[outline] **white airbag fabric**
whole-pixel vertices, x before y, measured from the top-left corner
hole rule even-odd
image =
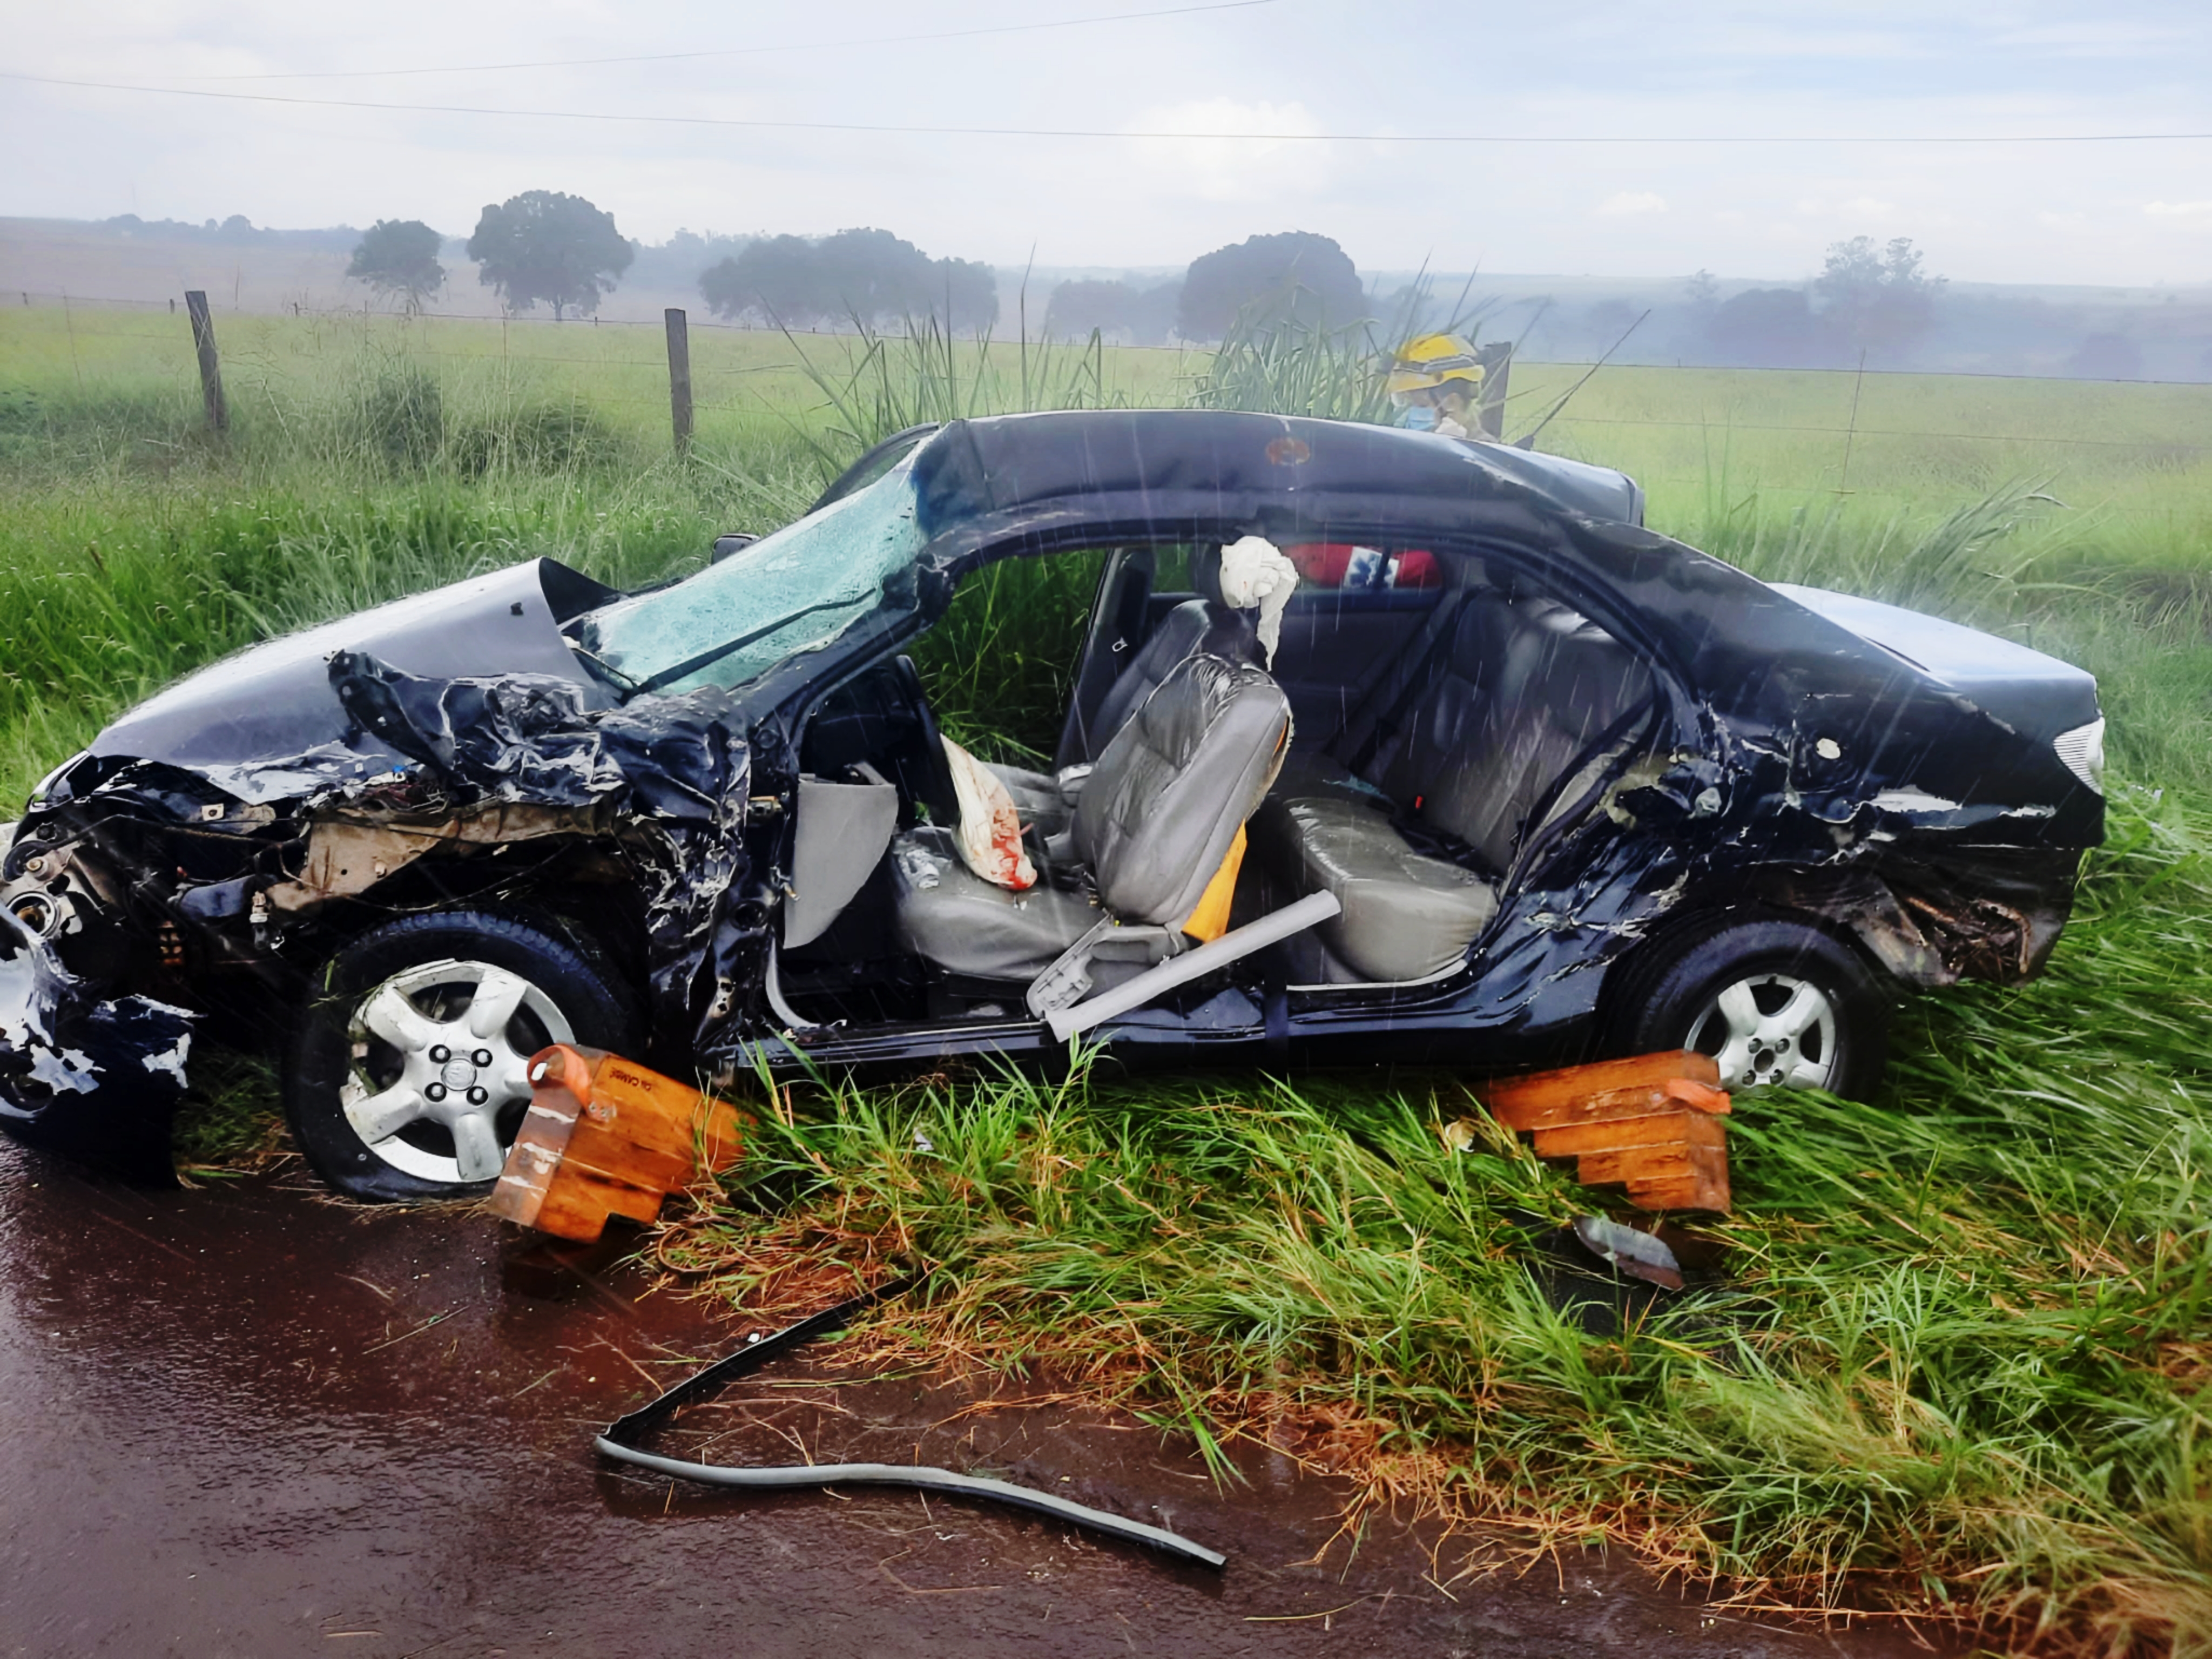
[[[1021,823],[1012,796],[1006,782],[950,738],[940,738],[950,765],[960,815],[955,843],[962,860],[975,874],[991,884],[1017,892],[1034,887],[1037,875],[1023,844]]]
[[[1224,548],[1221,556],[1218,581],[1224,604],[1237,610],[1259,609],[1255,634],[1270,665],[1279,641],[1283,613],[1300,577],[1294,564],[1274,544],[1260,536],[1246,536]]]

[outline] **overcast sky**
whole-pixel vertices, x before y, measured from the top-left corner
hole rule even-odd
[[[2139,284],[2212,279],[2212,142],[2027,143],[2026,135],[2212,132],[2212,5],[2199,0],[1802,5],[1554,0],[1546,6],[1279,0],[1139,18],[1176,0],[817,0],[811,4],[390,0],[340,8],[289,0],[0,0],[1,66],[19,74],[276,97],[743,120],[1097,131],[1099,138],[670,125],[229,100],[0,81],[0,215],[222,218],[295,227],[410,216],[465,235],[483,204],[532,187],[578,191],[613,212],[626,234],[658,241],[677,228],[815,232],[880,224],[937,253],[1052,266],[1173,264],[1251,233],[1302,228],[1336,236],[1362,267],[1662,276],[1705,266],[1725,275],[1794,279],[1816,269],[1827,243],[1856,234],[1917,238],[1935,270],[1962,280]],[[644,53],[719,53],[664,62],[370,75]],[[937,40],[883,37],[1104,17],[1109,21]],[[1480,143],[1378,142],[1374,135],[1479,135]],[[1340,134],[1309,141],[1115,135]]]

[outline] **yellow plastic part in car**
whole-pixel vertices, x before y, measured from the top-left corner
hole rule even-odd
[[[1210,943],[1227,931],[1233,895],[1247,844],[1246,830],[1240,825],[1223,861],[1180,931],[1202,943]]]

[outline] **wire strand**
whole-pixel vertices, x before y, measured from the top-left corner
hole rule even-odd
[[[1279,0],[1214,0],[1210,3],[1186,5],[1139,12],[1097,15],[1046,21],[782,45],[505,63],[351,70],[277,71],[178,77],[188,81],[228,82],[282,80],[388,78],[421,75],[507,72],[547,69],[645,64],[757,56],[1016,34],[1254,8],[1275,4]]]
[[[1140,131],[1077,127],[1048,128],[781,119],[611,112],[328,98],[104,82],[0,70],[0,79],[56,87],[217,100],[399,112],[758,131],[792,131],[896,135],[1103,140],[1158,140],[1250,143],[1362,143],[1419,145],[1668,146],[1976,145],[2196,142],[2212,139],[2212,131],[2188,132],[2024,133],[1977,135],[1912,135],[1865,133],[1845,135],[1552,135],[1501,132],[1455,134],[1365,132]]]

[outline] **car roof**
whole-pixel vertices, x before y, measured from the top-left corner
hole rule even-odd
[[[921,440],[912,455],[923,521],[933,537],[967,520],[1009,515],[1099,497],[1184,503],[1206,496],[1255,506],[1322,499],[1436,507],[1472,500],[1516,499],[1529,506],[1632,525],[1642,522],[1644,494],[1631,477],[1609,469],[1494,444],[1364,424],[1235,411],[1100,410],[994,416],[951,422]],[[1429,515],[1418,511],[1401,514],[1414,523]]]

